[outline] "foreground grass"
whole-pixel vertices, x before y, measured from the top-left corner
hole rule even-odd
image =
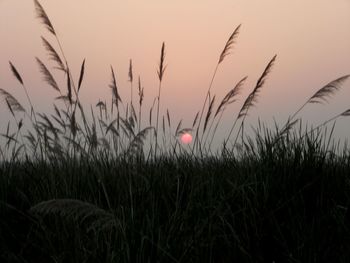
[[[350,155],[345,153],[341,156],[331,155],[332,151],[326,151],[316,142],[308,138],[298,143],[283,140],[272,146],[267,140],[259,142],[256,151],[247,151],[237,159],[231,154],[203,159],[193,159],[186,155],[176,158],[160,158],[157,162],[135,161],[124,159],[105,161],[97,159],[93,161],[85,159],[43,162],[3,163],[0,168],[1,206],[0,220],[1,258],[3,262],[245,262],[347,262],[350,255]]]

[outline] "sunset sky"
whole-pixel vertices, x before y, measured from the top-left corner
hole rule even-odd
[[[195,114],[201,107],[219,56],[229,36],[238,25],[243,24],[232,53],[220,66],[212,91],[220,100],[244,75],[249,77],[238,101],[228,108],[219,135],[226,135],[231,124],[242,104],[271,58],[277,53],[277,59],[269,78],[262,90],[256,107],[250,111],[247,121],[254,126],[258,118],[272,125],[274,118],[281,123],[297,110],[310,96],[327,83],[350,72],[350,0],[296,0],[292,1],[274,0],[211,0],[151,0],[143,1],[99,0],[40,0],[56,30],[73,73],[77,81],[82,60],[86,58],[86,71],[80,98],[86,106],[95,105],[99,99],[109,101],[112,93],[108,87],[111,78],[110,65],[115,69],[120,92],[124,101],[129,101],[130,87],[128,80],[129,59],[133,61],[135,78],[140,75],[145,89],[145,113],[146,117],[158,88],[157,70],[162,42],[166,45],[166,70],[163,83],[161,107],[162,114],[168,108],[175,123],[182,119],[185,126],[191,126]],[[33,0],[0,0],[0,87],[12,93],[23,105],[27,106],[23,90],[10,71],[8,61],[14,64],[24,80],[37,111],[52,111],[52,101],[58,94],[44,83],[35,60],[37,56],[53,69],[54,64],[49,62],[40,37],[44,36],[57,48],[56,42],[36,17]],[[305,121],[315,125],[345,110],[350,108],[350,81],[346,81],[342,90],[329,100],[329,104],[307,106],[301,114]],[[335,133],[345,138],[350,132],[350,118],[340,119]],[[0,132],[3,133],[10,115],[2,99],[0,105]],[[61,72],[53,70],[56,80],[64,86],[65,80]]]

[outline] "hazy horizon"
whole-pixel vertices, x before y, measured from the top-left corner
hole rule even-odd
[[[337,78],[350,73],[350,1],[344,0],[331,1],[323,0],[283,2],[274,0],[258,1],[187,1],[183,0],[170,2],[151,0],[146,2],[107,0],[100,2],[84,0],[68,1],[41,0],[42,4],[57,32],[76,82],[79,76],[80,64],[86,58],[86,71],[80,98],[85,106],[94,105],[100,100],[111,101],[111,92],[108,86],[111,78],[110,65],[115,69],[119,88],[123,101],[129,101],[130,87],[128,80],[129,59],[133,61],[135,80],[140,75],[145,91],[144,117],[147,124],[149,109],[158,91],[157,69],[162,41],[166,46],[166,69],[162,90],[161,113],[165,115],[167,107],[175,124],[183,118],[183,127],[190,127],[196,112],[200,110],[219,56],[229,36],[238,25],[243,24],[231,54],[221,64],[211,92],[217,95],[218,102],[243,76],[249,76],[238,101],[227,109],[218,135],[225,136],[246,97],[251,91],[270,59],[277,53],[277,60],[262,90],[255,108],[251,109],[247,122],[255,126],[259,117],[264,122],[272,124],[274,119],[280,124],[298,109],[318,89]],[[0,88],[7,90],[26,106],[25,94],[11,72],[8,64],[9,60],[15,65],[22,77],[38,112],[53,111],[52,103],[58,94],[43,81],[35,60],[37,56],[52,69],[53,63],[49,61],[39,36],[44,35],[57,49],[56,42],[36,17],[33,1],[3,0],[0,4],[0,37],[1,41],[0,58]],[[308,105],[300,115],[308,123],[316,125],[345,110],[350,108],[350,80],[324,105]],[[337,136],[345,138],[350,131],[348,118],[339,119],[336,129]],[[2,100],[0,106],[0,132],[5,131],[10,114]],[[65,80],[62,72],[52,70],[57,81],[65,88]],[[134,99],[137,93],[137,82],[134,86]]]

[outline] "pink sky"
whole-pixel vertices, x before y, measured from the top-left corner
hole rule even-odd
[[[162,42],[166,42],[166,60],[167,68],[164,78],[161,109],[164,114],[168,107],[175,122],[183,118],[184,126],[190,126],[195,114],[201,107],[219,55],[227,39],[237,25],[242,24],[240,34],[232,54],[221,65],[212,89],[220,100],[243,76],[249,76],[239,101],[227,110],[221,133],[226,134],[227,128],[268,62],[274,55],[278,55],[276,63],[261,93],[257,107],[252,110],[248,119],[253,125],[259,117],[270,124],[274,117],[278,120],[284,120],[318,89],[330,81],[350,72],[350,0],[297,0],[291,1],[269,0],[231,1],[187,0],[169,1],[159,0],[137,1],[105,0],[101,1],[83,0],[42,0],[41,2],[57,31],[74,75],[78,78],[81,61],[86,57],[86,76],[80,98],[87,106],[96,104],[99,98],[109,100],[111,95],[108,85],[110,81],[110,64],[115,68],[122,97],[127,100],[130,94],[127,74],[129,59],[133,60],[135,76],[141,75],[145,89],[145,107],[147,114],[158,87],[156,71]],[[26,101],[22,89],[9,71],[8,60],[12,61],[22,75],[38,111],[52,110],[52,100],[57,94],[43,82],[35,61],[36,55],[50,65],[40,39],[42,34],[55,45],[54,40],[35,17],[33,1],[13,0],[0,0],[0,87],[9,91],[26,106]],[[309,105],[301,115],[311,123],[316,124],[350,107],[350,82],[349,80],[327,105]],[[5,105],[0,103],[0,130],[3,131],[9,116]],[[339,121],[338,133],[343,136],[350,133],[349,118]],[[58,82],[65,84],[64,78],[60,72],[53,71]]]

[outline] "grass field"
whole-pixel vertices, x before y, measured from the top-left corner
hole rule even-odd
[[[350,109],[338,114],[316,127],[303,127],[299,114],[307,104],[325,102],[342,87],[349,75],[334,80],[319,89],[281,126],[270,128],[261,123],[255,129],[253,135],[248,135],[244,123],[250,109],[256,105],[260,94],[275,64],[276,55],[267,63],[251,92],[244,101],[219,151],[212,151],[212,143],[220,126],[223,114],[236,99],[245,83],[246,78],[241,79],[218,103],[212,88],[217,71],[235,43],[239,34],[240,25],[233,31],[221,53],[204,101],[190,127],[182,127],[181,122],[174,124],[168,110],[164,113],[160,111],[162,82],[166,72],[166,45],[161,46],[158,74],[159,82],[158,94],[150,110],[143,107],[143,87],[140,79],[134,80],[132,60],[129,69],[130,99],[120,98],[115,72],[112,67],[110,85],[112,96],[110,102],[99,101],[96,106],[86,110],[79,99],[79,91],[84,88],[85,59],[82,63],[79,79],[73,78],[61,44],[45,11],[38,1],[34,0],[38,18],[56,40],[53,44],[43,37],[43,46],[58,70],[64,73],[65,87],[58,86],[52,71],[37,57],[37,62],[47,86],[56,89],[58,98],[54,102],[54,113],[38,113],[31,102],[30,89],[11,61],[9,67],[27,99],[30,108],[26,108],[8,91],[0,88],[0,94],[13,119],[3,134],[0,149],[0,262],[350,262],[350,152],[347,145],[339,145],[332,139],[336,120],[350,115]],[[194,142],[185,148],[178,138],[186,133],[193,134]],[[147,126],[141,121],[147,119]]]

